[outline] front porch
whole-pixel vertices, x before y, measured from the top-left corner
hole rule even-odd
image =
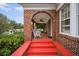
[[[72,4],[66,3],[68,4],[64,3],[66,4],[62,3],[64,4],[60,3],[53,3],[51,4],[21,4],[24,8],[24,33],[25,43],[11,55],[13,56],[17,56],[15,55],[19,56],[17,55],[22,56],[22,55],[25,56],[23,55],[27,56],[25,55],[30,56],[62,56],[60,55],[64,56],[79,55],[79,40],[78,40],[79,38],[78,37],[74,37],[74,34],[75,36],[77,31],[75,30],[77,29],[73,30],[75,28],[72,26],[71,25],[75,24],[75,26],[76,26],[76,22],[74,23],[74,18],[77,19],[74,17],[73,19],[73,14],[72,16],[73,10],[75,13],[75,10],[71,8],[73,8],[73,6],[76,7],[76,4]],[[45,24],[45,26],[41,25],[44,27],[42,29],[44,30],[39,32],[42,32],[40,33],[40,37],[35,37],[33,31],[35,28],[36,30],[42,28],[37,25],[39,24]],[[20,51],[22,52],[19,52]]]

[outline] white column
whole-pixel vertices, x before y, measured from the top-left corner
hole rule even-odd
[[[61,9],[59,12],[59,33],[61,33]]]
[[[53,28],[52,27],[53,23],[53,19],[51,17],[50,22],[50,31],[52,33],[50,33],[52,37]]]

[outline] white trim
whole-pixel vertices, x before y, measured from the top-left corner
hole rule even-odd
[[[76,6],[77,12],[77,16],[76,14],[77,18],[77,21],[76,19],[77,25],[77,36],[79,36],[79,32],[78,34],[79,30],[78,32],[79,28],[78,30],[79,25],[78,20],[79,22],[78,18],[78,14],[79,16],[78,12],[79,14],[78,7],[79,9],[78,4],[76,4],[77,8]]]
[[[57,11],[66,3],[60,3],[57,8],[56,11]]]
[[[76,7],[76,3],[71,3],[70,6],[70,33],[75,36],[77,35],[77,22],[76,21],[77,17],[77,13],[76,10],[77,12]]]
[[[79,38],[79,36],[74,36],[74,35],[61,32],[61,33],[58,34],[67,35],[73,37]]]
[[[36,7],[26,8],[24,6],[24,10],[56,10],[56,8],[52,7],[54,8],[47,7],[43,7],[45,8],[41,7],[38,7],[34,8]]]
[[[71,33],[64,33],[64,32],[60,32],[59,34],[68,35],[68,36],[73,36],[73,35],[71,35]],[[74,36],[75,37],[75,36]]]
[[[70,35],[72,34],[62,32],[58,33],[61,34],[72,36]]]
[[[59,12],[59,34],[61,31],[61,9]]]

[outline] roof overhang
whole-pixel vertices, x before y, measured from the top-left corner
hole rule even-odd
[[[60,4],[61,3],[20,3],[20,5],[22,5],[24,9],[31,10],[56,10],[57,8]]]
[[[20,3],[21,7],[22,5],[24,9],[31,10],[54,10],[58,11],[65,3]]]

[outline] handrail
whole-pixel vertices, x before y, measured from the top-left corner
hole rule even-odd
[[[27,51],[31,43],[31,41],[25,41],[27,42],[23,42],[25,43],[20,47],[12,54],[10,55],[13,56],[23,56],[26,51],[26,49]]]
[[[53,42],[56,47],[60,52],[63,56],[73,56],[74,54],[70,51],[67,49],[63,47],[65,46],[63,46],[59,43],[55,41],[56,42]]]

